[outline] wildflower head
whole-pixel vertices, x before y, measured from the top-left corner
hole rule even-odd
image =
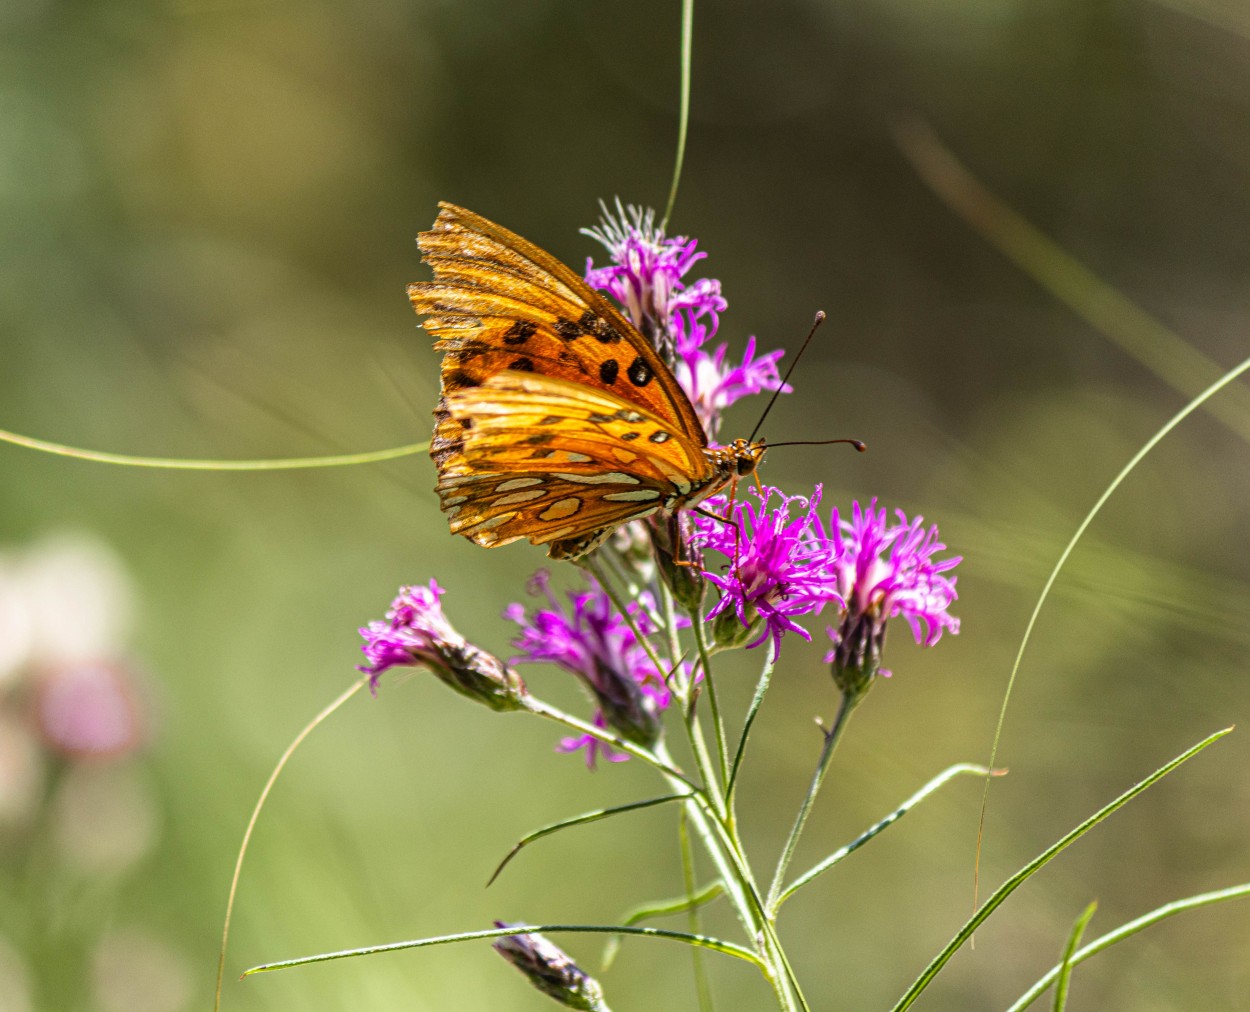
[[[838,586],[845,601],[845,613],[839,628],[829,630],[834,646],[825,661],[832,663],[834,680],[845,693],[862,696],[878,673],[888,677],[890,672],[880,668],[887,621],[901,615],[910,626],[917,643],[929,647],[937,642],[945,629],[958,634],[960,621],[947,611],[956,598],[956,578],[945,575],[961,561],[960,556],[939,560],[934,557],[945,549],[935,525],[924,529],[922,516],[910,521],[902,511],[896,511],[897,522],[890,524],[885,508],[878,508],[875,498],[866,508],[854,502],[850,521],[842,520],[835,508],[831,520],[831,537],[839,545]]]
[[[630,741],[648,747],[656,743],[661,730],[660,714],[671,702],[663,671],[657,668],[627,620],[617,612],[605,592],[593,581],[588,590],[568,592],[566,605],[551,592],[547,571],[539,571],[530,583],[530,593],[546,597],[548,606],[528,612],[520,603],[509,606],[504,616],[521,626],[513,645],[521,652],[512,662],[552,662],[579,678],[593,696],[598,707],[597,724],[612,728]],[[650,599],[628,606],[631,620],[640,634],[647,637],[655,628],[646,608]],[[567,751],[582,746],[583,738],[564,743]],[[598,749],[588,748],[588,759],[592,766]]]
[[[608,248],[610,264],[597,268],[588,260],[586,282],[612,295],[624,308],[626,314],[671,365],[709,435],[716,435],[723,410],[744,396],[781,387],[776,364],[784,352],[778,350],[756,357],[754,338],[749,338],[743,362],[734,364],[727,359],[727,345],[709,346],[719,327],[719,314],[727,308],[719,280],[707,278],[685,281],[688,271],[707,254],[697,251],[697,241],[681,236],[669,238],[656,226],[654,211],[634,207],[624,208],[617,202],[614,214],[604,207],[600,226],[584,231]]]
[[[569,956],[542,935],[530,932],[503,936],[493,943],[494,949],[528,978],[537,989],[566,1007],[587,1012],[597,1012],[605,1008],[602,990],[598,982],[578,967]],[[511,927],[506,922],[495,921],[498,928]]]
[[[810,636],[794,619],[801,615],[819,612],[828,601],[842,601],[837,587],[839,546],[827,537],[816,512],[822,491],[818,485],[811,497],[787,496],[767,486],[761,495],[753,489],[733,505],[732,525],[700,516],[698,538],[702,545],[728,557],[731,566],[724,574],[708,569],[704,576],[719,588],[722,596],[708,617],[735,616],[740,626],[758,631],[747,645],[756,646],[770,638],[777,651],[783,634],[792,631],[809,640]],[[723,513],[729,503],[724,496],[707,501],[710,512]]]
[[[362,648],[368,662],[358,669],[370,675],[370,688],[375,691],[380,675],[393,667],[425,666],[450,688],[500,711],[522,709],[526,689],[519,675],[497,658],[467,641],[450,625],[441,608],[442,589],[432,579],[428,587],[418,586],[403,587],[387,612],[385,621],[373,621],[359,631],[366,641]]]

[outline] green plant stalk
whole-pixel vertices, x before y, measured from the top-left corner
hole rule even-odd
[[[839,741],[851,714],[862,698],[862,694],[843,693],[833,727],[825,733],[821,753],[811,782],[797,814],[795,821],[778,862],[770,888],[766,907],[770,920],[775,919],[784,878],[794,854],[799,839]]]
[[[719,704],[715,680],[711,667],[702,613],[694,609],[690,614],[692,628],[699,654],[712,717],[719,761],[720,777],[716,782],[726,788],[724,811],[729,812],[727,801],[727,789],[729,778],[729,759],[724,724]]]
[[[696,900],[697,885],[694,861],[688,827],[688,810],[683,807],[680,812],[678,830],[684,889],[689,902],[687,913],[687,923],[689,932],[694,935],[700,934],[701,918]],[[714,1005],[702,951],[697,947],[691,947],[692,969],[700,1012],[714,1012]]]

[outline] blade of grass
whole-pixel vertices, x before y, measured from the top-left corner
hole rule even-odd
[[[1074,966],[1073,958],[1086,927],[1097,909],[1097,901],[1089,904],[1074,923],[1064,950],[1060,965],[1060,971],[1056,982],[1053,1012],[1062,1012],[1066,1009],[1071,973]]]
[[[1220,890],[1196,895],[1164,905],[1100,937],[1079,950],[1072,956],[1071,963],[1076,965],[1154,924],[1180,913],[1197,908],[1235,899],[1250,898],[1250,882]],[[1022,1012],[1038,998],[1057,978],[1062,968],[1057,964],[1011,1006],[1008,1012]]]
[[[1106,283],[982,185],[941,141],[928,125],[915,119],[895,127],[896,143],[929,188],[986,240],[1054,296],[1165,383],[1188,396],[1194,396],[1224,370],[1113,287]],[[1224,400],[1208,407],[1210,414],[1244,439],[1250,440],[1250,389],[1237,388]]]
[[[732,799],[739,771],[744,757],[749,735],[769,687],[777,659],[775,644],[770,643],[763,668],[760,675],[753,698],[750,704],[732,763],[726,789],[726,797],[730,799],[730,807],[732,812]]]
[[[429,441],[365,453],[303,458],[282,458],[262,460],[232,460],[165,458],[127,455],[79,448],[0,430],[0,441],[45,453],[89,461],[123,466],[179,470],[232,471],[265,471],[345,466],[373,463],[414,455],[429,450]]]
[[[634,907],[624,915],[621,923],[628,927],[656,917],[669,916],[703,906],[725,894],[724,884],[719,881],[715,881],[700,889],[696,890],[687,895],[666,900],[654,901]],[[620,938],[613,935],[605,946],[600,966],[601,970],[605,971],[609,969],[620,947]]]
[[[241,842],[230,884],[220,947],[213,1008],[215,1012],[220,1010],[226,954],[233,909],[244,860],[254,830],[262,810],[276,781],[295,751],[314,729],[341,707],[366,685],[369,679],[367,674],[356,682],[315,716],[295,737],[281,756],[263,787],[246,826]]]
[[[682,4],[679,118],[678,135],[673,176],[664,214],[660,224],[661,233],[666,229],[675,204],[683,166],[688,131],[692,70],[693,10],[693,0],[683,0]]]
[[[990,915],[1024,882],[1075,841],[1148,788],[1209,746],[1231,732],[1233,728],[1229,727],[1210,735],[1128,790],[1079,825],[1015,873],[999,887],[961,928],[947,945],[930,963],[893,1008],[893,1012],[901,1012],[911,1006],[961,946]]]
[[[1013,663],[996,724],[988,767],[995,767],[1007,711],[1023,656],[1042,608],[1060,572],[1083,535],[1107,501],[1136,467],[1167,435],[1200,406],[1250,368],[1250,357],[1228,372],[1187,404],[1162,426],[1133,456],[1109,484],[1079,525],[1057,560],[1045,583],[1028,621]],[[979,863],[983,837],[990,779],[986,778],[978,827],[976,857],[974,876],[974,908],[977,900],[979,881]]]

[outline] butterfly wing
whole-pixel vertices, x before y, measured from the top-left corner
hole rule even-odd
[[[443,351],[442,386],[444,394],[477,385],[504,370],[533,372],[611,393],[664,422],[668,431],[701,448],[708,440],[683,389],[650,343],[604,298],[556,258],[499,225],[455,205],[442,203],[433,229],[420,235],[418,245],[434,272],[434,281],[409,285],[408,293],[416,311],[428,315],[423,325],[436,339],[436,350]]]
[[[534,544],[574,542],[578,547],[559,553],[573,558],[598,541],[584,539],[669,506],[708,485],[716,477],[706,454],[667,421],[607,391],[599,391],[558,378],[505,370],[478,385],[451,391],[445,396],[443,424],[455,433],[455,445],[445,447],[437,490],[453,531],[487,547],[527,538]]]

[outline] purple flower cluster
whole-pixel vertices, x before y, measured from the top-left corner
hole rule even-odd
[[[546,597],[549,606],[529,612],[520,603],[509,606],[503,614],[522,628],[513,645],[521,652],[511,663],[552,662],[579,678],[594,697],[598,708],[594,721],[597,727],[609,727],[629,740],[648,747],[655,743],[660,733],[660,713],[669,705],[671,697],[663,672],[657,668],[628,622],[618,613],[603,590],[593,582],[588,590],[568,592],[568,610],[550,589],[549,574],[541,569],[530,582],[530,594]],[[563,741],[564,752],[586,748],[588,764],[593,766],[600,751],[612,762],[627,758],[588,735]],[[629,606],[629,614],[638,632],[647,637],[656,629],[644,602]]]
[[[748,499],[734,502],[731,524],[698,515],[696,540],[730,559],[730,569],[723,575],[708,568],[704,576],[721,590],[721,598],[708,615],[710,619],[732,610],[744,628],[753,629],[759,624],[758,634],[746,645],[755,647],[770,637],[776,651],[785,632],[795,632],[810,641],[810,634],[794,621],[797,616],[818,612],[830,601],[842,602],[838,587],[839,546],[829,539],[816,513],[822,491],[818,485],[810,498],[785,495],[773,487],[747,493],[759,500],[757,505]],[[721,496],[707,501],[708,510],[720,514],[728,507],[728,498]]]
[[[809,633],[794,620],[800,616],[819,612],[827,602],[835,602],[843,614],[837,629],[829,629],[834,648],[826,659],[838,668],[874,676],[878,671],[887,620],[900,615],[910,624],[917,642],[928,647],[938,641],[944,629],[957,634],[960,622],[947,611],[956,598],[955,578],[945,575],[961,561],[959,557],[938,560],[934,557],[945,548],[934,525],[925,530],[921,517],[910,520],[899,510],[896,524],[888,523],[887,512],[873,501],[865,508],[854,502],[851,521],[843,521],[835,508],[827,530],[816,514],[822,489],[818,486],[810,499],[785,495],[771,487],[733,504],[732,524],[698,515],[698,542],[731,560],[727,573],[708,571],[704,574],[722,593],[709,618],[732,613],[750,634],[747,646],[756,646],[770,638],[777,650],[784,634],[792,631],[809,640]],[[722,512],[729,506],[724,496],[707,501],[711,512]]]
[[[781,387],[777,364],[784,352],[777,350],[755,357],[756,341],[750,337],[741,363],[728,362],[726,344],[708,348],[719,327],[719,315],[727,306],[718,280],[703,278],[687,283],[682,279],[705,254],[697,251],[697,241],[680,236],[669,238],[654,224],[654,211],[622,207],[618,201],[615,216],[605,208],[600,227],[584,231],[608,248],[611,264],[596,269],[588,259],[586,279],[591,286],[611,294],[624,308],[627,316],[650,339],[669,362],[710,436],[716,435],[723,411],[742,397]]]

